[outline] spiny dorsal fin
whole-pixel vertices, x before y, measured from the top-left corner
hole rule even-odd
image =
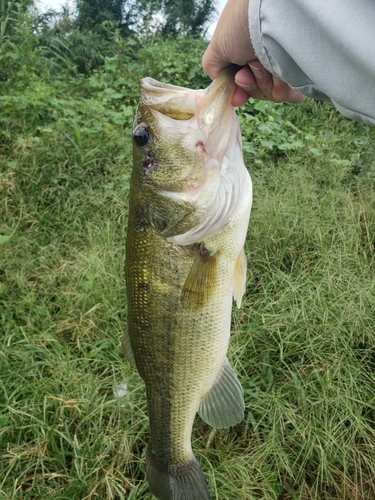
[[[201,402],[198,413],[202,419],[204,421],[213,427],[220,428],[224,428],[232,426],[242,421],[243,419],[245,406],[243,396],[243,390],[235,372],[226,358],[221,374],[217,381]]]
[[[181,297],[182,304],[188,308],[194,310],[207,304],[209,300],[216,291],[217,281],[217,267],[219,253],[212,255],[203,246],[199,251],[183,287]]]
[[[246,256],[243,248],[237,259],[235,268],[232,294],[233,292],[233,297],[236,302],[238,308],[242,307],[241,306],[242,298],[245,292],[246,288],[246,275],[247,265]]]

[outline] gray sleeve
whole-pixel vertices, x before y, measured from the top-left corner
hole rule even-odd
[[[251,37],[255,52],[264,67],[303,94],[318,99],[331,100],[338,110],[345,116],[375,125],[375,0],[249,0],[249,22]]]

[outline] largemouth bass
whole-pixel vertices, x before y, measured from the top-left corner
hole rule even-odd
[[[209,500],[210,496],[200,468],[191,448],[191,432],[196,413],[211,426],[222,428],[238,424],[243,418],[244,408],[243,391],[238,379],[227,358],[231,319],[232,296],[240,307],[246,280],[246,260],[243,248],[250,214],[252,195],[251,179],[243,163],[239,123],[231,103],[235,87],[233,70],[227,69],[205,90],[191,90],[146,78],[141,81],[141,100],[135,115],[133,131],[133,168],[131,180],[126,252],[126,271],[128,306],[128,328],[123,341],[126,357],[134,364],[145,383],[150,430],[150,436],[146,456],[146,472],[151,492],[160,500]]]

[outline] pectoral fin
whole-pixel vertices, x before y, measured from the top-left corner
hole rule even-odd
[[[243,390],[235,372],[226,358],[222,372],[217,381],[201,402],[198,413],[204,421],[213,427],[220,428],[225,428],[235,425],[243,420],[245,406],[243,396]]]
[[[210,298],[215,293],[217,284],[218,260],[219,253],[212,255],[205,248],[201,248],[195,260],[183,287],[181,296],[181,300],[184,306],[190,309],[194,310],[207,304]]]
[[[246,288],[246,275],[247,265],[246,256],[243,248],[237,259],[235,268],[232,294],[233,292],[233,297],[236,302],[238,308],[242,307],[241,306],[242,298],[245,292]]]
[[[136,366],[136,364],[131,345],[130,340],[129,332],[128,330],[128,326],[126,326],[124,335],[122,339],[122,348],[125,356],[127,360],[131,365]]]

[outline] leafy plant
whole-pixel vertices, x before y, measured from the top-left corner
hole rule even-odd
[[[257,161],[261,161],[264,156],[276,157],[281,154],[291,151],[301,149],[304,144],[303,132],[294,125],[285,112],[288,108],[281,104],[276,105],[268,101],[259,101],[251,100],[250,104],[247,109],[241,111],[241,117],[242,131],[244,139],[244,151]]]

